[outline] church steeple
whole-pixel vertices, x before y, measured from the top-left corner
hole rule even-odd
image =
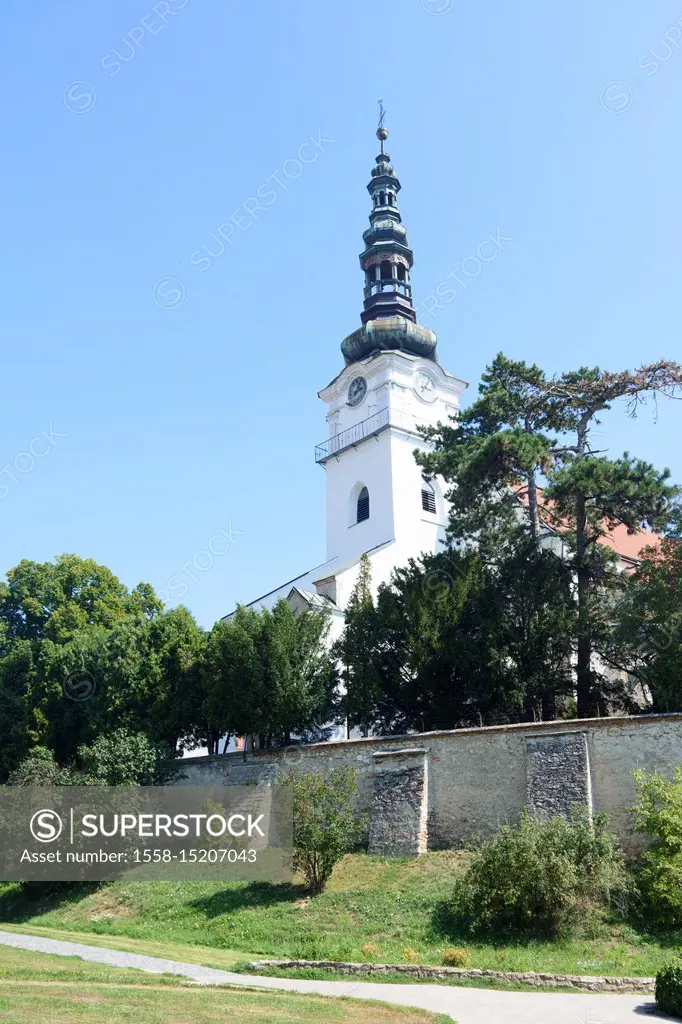
[[[419,326],[413,304],[410,274],[414,261],[398,206],[398,196],[401,186],[384,147],[389,134],[384,125],[385,110],[380,100],[381,114],[377,134],[381,147],[367,187],[372,199],[372,209],[369,216],[370,226],[363,234],[365,248],[360,257],[360,265],[365,275],[364,302],[361,320],[364,327],[345,338],[341,347],[347,364],[379,350],[396,349],[436,360],[436,337],[432,330]]]
[[[364,307],[361,319],[363,323],[383,317],[401,316],[416,323],[416,314],[412,304],[410,273],[413,263],[413,254],[408,245],[407,232],[402,222],[398,204],[398,196],[401,186],[385,150],[385,142],[389,134],[384,125],[384,111],[381,103],[381,114],[377,137],[380,141],[381,151],[377,157],[368,188],[373,204],[369,219],[371,226],[363,235],[366,248],[360,257],[361,266],[365,274]]]

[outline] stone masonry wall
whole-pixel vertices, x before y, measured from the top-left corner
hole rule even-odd
[[[414,856],[426,851],[428,838],[427,828],[428,820],[428,751],[422,748],[374,752],[375,767],[369,839],[369,852],[373,854],[399,856]]]
[[[336,767],[355,767],[359,777],[358,810],[373,811],[376,779],[384,770],[375,754],[422,748],[427,769],[420,815],[428,817],[428,849],[459,845],[473,834],[490,834],[506,821],[515,820],[528,802],[546,809],[573,802],[576,794],[596,812],[605,811],[625,847],[633,852],[641,845],[631,834],[629,810],[635,799],[633,768],[665,769],[682,762],[682,714],[487,727],[388,738],[351,740],[247,755],[238,753],[209,758],[186,759],[180,764],[186,776],[179,785],[242,785],[261,780],[269,783],[282,771],[328,771]],[[406,803],[402,798],[395,802],[401,827],[405,826]],[[392,806],[385,793],[380,800],[385,809]],[[426,817],[419,818],[426,829]]]
[[[527,806],[532,813],[550,817],[558,814],[568,815],[576,804],[585,807],[591,816],[593,808],[587,733],[581,732],[526,739],[526,759]]]

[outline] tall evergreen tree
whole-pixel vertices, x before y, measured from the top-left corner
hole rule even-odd
[[[211,749],[216,753],[219,736],[227,734],[244,736],[263,747],[286,745],[293,733],[299,736],[317,735],[332,715],[336,683],[334,666],[326,645],[329,623],[325,613],[311,612],[297,616],[285,600],[279,600],[273,610],[255,610],[240,605],[231,620],[218,622],[209,637],[205,657],[206,714],[211,727]]]
[[[604,632],[604,610],[601,598],[614,577],[608,566],[614,562],[606,546],[599,542],[614,528],[622,525],[633,535],[647,528],[664,532],[676,517],[679,488],[668,483],[669,470],[657,471],[651,464],[630,457],[628,453],[617,459],[606,458],[592,446],[592,432],[600,422],[598,417],[617,400],[625,398],[629,414],[635,416],[646,395],[674,397],[682,391],[682,368],[676,363],[658,361],[633,371],[612,372],[583,368],[546,382],[548,401],[559,402],[565,416],[570,420],[573,437],[549,473],[549,485],[546,493],[548,511],[559,528],[569,526],[568,536],[573,550],[573,565],[577,580],[576,675],[578,715],[586,718],[607,710],[602,677],[595,664],[598,637]]]
[[[549,522],[569,547],[577,585],[574,623],[578,714],[582,717],[607,709],[608,687],[594,660],[608,627],[604,593],[617,577],[612,571],[615,555],[600,541],[619,524],[633,534],[647,527],[661,530],[674,519],[678,489],[668,484],[668,474],[626,454],[618,459],[608,459],[591,446],[591,432],[599,414],[619,398],[627,399],[630,415],[635,415],[645,395],[677,395],[682,387],[682,371],[677,364],[661,361],[617,374],[586,368],[549,380],[540,369],[498,356],[484,376],[478,400],[452,425],[440,425],[424,432],[435,443],[435,452],[416,455],[426,473],[442,475],[450,486],[447,498],[453,503],[449,532],[453,540],[474,544],[488,565],[502,564],[530,538],[536,557],[553,543],[540,521]],[[547,483],[542,502],[538,500],[538,483]]]
[[[375,663],[375,647],[377,619],[372,592],[370,560],[364,553],[360,561],[358,577],[346,608],[344,633],[334,648],[334,655],[339,663],[343,694],[342,701],[348,734],[353,728],[358,728],[363,736],[367,736],[377,721],[382,692],[380,680]]]

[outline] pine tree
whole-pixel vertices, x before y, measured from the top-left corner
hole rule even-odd
[[[614,552],[600,541],[619,524],[634,534],[646,528],[666,530],[676,518],[678,489],[668,483],[669,474],[627,454],[612,460],[591,447],[591,431],[599,422],[598,415],[620,397],[627,400],[629,414],[635,416],[646,394],[676,396],[682,388],[682,369],[675,363],[660,361],[631,372],[612,373],[585,368],[550,379],[537,367],[511,361],[499,354],[484,376],[478,400],[452,425],[441,425],[423,432],[436,446],[433,452],[416,456],[426,473],[442,475],[451,487],[446,497],[453,503],[449,531],[451,540],[475,546],[487,565],[502,567],[531,541],[534,559],[553,544],[551,532],[542,526],[543,521],[551,526],[561,546],[567,547],[576,582],[573,620],[578,715],[583,718],[608,709],[610,685],[596,666],[596,656],[608,641],[610,603],[604,599],[617,580]],[[538,487],[547,484],[540,502]]]

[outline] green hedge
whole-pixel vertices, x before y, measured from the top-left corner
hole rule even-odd
[[[661,1012],[682,1017],[682,959],[677,959],[665,967],[658,973],[656,978],[655,995],[657,1007]]]

